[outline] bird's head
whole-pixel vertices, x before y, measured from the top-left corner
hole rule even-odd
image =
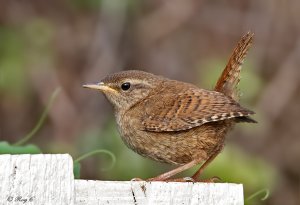
[[[162,82],[163,78],[146,72],[134,70],[126,71],[116,73],[109,75],[99,82],[100,83],[82,85],[84,86],[82,87],[94,89],[101,91],[106,97],[114,107],[117,110],[127,110],[128,109],[141,100],[148,96],[150,92]]]

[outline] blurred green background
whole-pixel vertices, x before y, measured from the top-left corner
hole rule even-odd
[[[293,205],[300,204],[300,126],[300,70],[300,26],[298,22],[300,15],[300,2],[295,0],[279,1],[261,1],[257,0],[233,1],[222,0],[218,1],[180,0],[167,1],[147,0],[54,0],[50,2],[43,0],[28,0],[26,1],[0,1],[0,153],[70,153],[74,159],[93,150],[102,149],[112,152],[116,159],[115,164],[109,155],[104,153],[93,156],[81,161],[81,178],[105,180],[129,180],[135,177],[148,178],[174,168],[139,156],[125,146],[117,133],[112,108],[100,93],[82,89],[81,84],[99,81],[108,74],[127,69],[140,69],[171,78],[196,84],[203,88],[212,89],[239,38],[249,30],[255,33],[255,42],[243,68],[240,88],[242,105],[256,111],[255,117],[259,124],[240,124],[228,135],[225,149],[207,169],[203,177],[219,176],[225,182],[243,183],[245,191],[246,204],[278,204]],[[43,121],[39,126],[38,122],[56,88],[62,88],[54,101]],[[30,140],[18,147],[13,145],[32,131],[37,131]],[[271,193],[266,200],[261,200],[265,195],[265,190]],[[194,170],[188,170],[183,176],[191,175]]]

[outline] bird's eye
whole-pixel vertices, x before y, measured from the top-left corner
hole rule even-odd
[[[121,89],[125,91],[129,89],[131,85],[129,82],[126,82],[121,85]]]

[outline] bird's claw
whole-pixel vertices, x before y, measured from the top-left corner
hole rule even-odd
[[[192,177],[187,177],[172,179],[164,179],[164,180],[157,178],[150,178],[146,180],[144,180],[140,178],[134,178],[130,180],[133,181],[143,181],[150,182],[157,181],[174,182],[197,182],[212,183],[221,182],[221,179],[219,177],[215,176],[207,179],[196,179]]]
[[[129,180],[133,182],[138,181],[146,181],[140,178],[132,178],[134,179]]]
[[[186,182],[195,182],[195,180],[191,177],[185,177],[182,179]]]
[[[194,180],[197,182],[212,183],[221,182],[222,181],[219,177],[216,176],[206,179],[195,180],[194,178]]]

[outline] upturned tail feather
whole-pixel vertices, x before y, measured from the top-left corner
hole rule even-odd
[[[247,34],[242,37],[233,51],[229,60],[226,66],[218,80],[215,87],[215,91],[221,92],[237,101],[239,100],[239,96],[237,86],[240,80],[240,73],[242,65],[249,49],[253,41],[254,34],[252,32],[248,32]]]
[[[239,83],[240,79],[240,74],[243,62],[252,44],[254,35],[252,32],[248,32],[247,34],[242,37],[233,51],[229,60],[226,66],[218,80],[215,87],[215,91],[221,92],[237,101],[239,100],[239,95],[237,87]],[[243,117],[239,117],[235,118],[236,122],[241,122],[256,123],[258,122],[248,116],[241,116]]]

